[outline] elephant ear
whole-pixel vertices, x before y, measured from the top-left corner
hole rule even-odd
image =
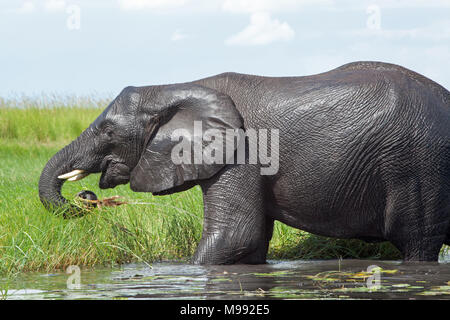
[[[146,131],[153,132],[146,146],[136,167],[132,170],[130,178],[130,186],[133,191],[157,193],[181,186],[186,182],[210,178],[225,166],[234,156],[234,152],[238,146],[239,137],[235,142],[235,135],[230,142],[230,134],[243,127],[243,121],[232,100],[229,96],[212,89],[196,85],[177,85],[164,88],[161,93],[165,105],[157,113],[157,117],[161,119],[158,127]]]

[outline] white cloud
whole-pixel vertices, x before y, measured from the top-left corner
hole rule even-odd
[[[118,0],[120,8],[127,10],[151,9],[170,8],[179,7],[185,5],[189,0]]]
[[[226,11],[237,13],[245,13],[266,12],[285,11],[294,10],[305,6],[312,5],[331,4],[335,1],[331,0],[224,0],[222,4],[222,9]]]
[[[60,11],[65,9],[66,5],[65,1],[63,0],[46,0],[44,3],[44,9],[48,11]]]
[[[250,20],[250,24],[243,30],[227,39],[225,43],[229,45],[265,45],[275,41],[289,41],[294,37],[295,33],[289,25],[285,22],[281,22],[276,19],[272,19],[268,13],[252,13]]]
[[[118,0],[119,7],[126,10],[151,9],[178,9],[182,8],[197,11],[206,11],[210,12],[225,11],[233,13],[244,13],[289,11],[311,5],[333,4],[335,0]]]
[[[182,40],[188,37],[188,35],[184,33],[179,29],[175,30],[173,34],[172,34],[170,39],[173,41],[177,41]]]
[[[46,11],[52,12],[61,11],[65,9],[66,7],[66,2],[63,0],[46,0],[41,2],[33,1],[24,1],[21,6],[17,9],[15,9],[11,10],[20,13],[30,13],[38,11],[40,11],[43,9]]]
[[[34,11],[35,10],[35,6],[33,2],[31,1],[24,1],[19,9],[17,9],[17,12],[22,13],[30,13]]]

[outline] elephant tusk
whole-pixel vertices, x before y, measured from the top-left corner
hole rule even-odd
[[[80,174],[79,174],[68,179],[67,180],[67,181],[71,181],[71,182],[80,180],[84,178],[90,174],[88,173],[82,173]]]
[[[76,181],[81,179],[88,175],[84,170],[74,170],[70,172],[59,176],[57,177],[60,179],[72,181]]]

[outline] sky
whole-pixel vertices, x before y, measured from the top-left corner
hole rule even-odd
[[[223,72],[235,72],[269,76],[299,76],[323,72],[353,61],[369,60],[395,63],[423,74],[450,90],[450,0],[240,0],[22,0],[1,0],[0,5],[0,97],[49,94],[115,96],[125,87],[131,85],[138,86],[191,81]]]

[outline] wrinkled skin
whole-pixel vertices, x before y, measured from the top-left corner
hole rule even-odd
[[[436,261],[442,244],[450,244],[450,93],[443,87],[416,73],[396,65],[372,62],[357,62],[314,76],[276,78],[227,73],[188,83],[163,86],[127,87],[80,137],[60,151],[48,162],[42,173],[39,185],[40,199],[49,210],[62,210],[66,216],[81,215],[77,208],[70,207],[61,195],[63,181],[57,177],[73,170],[83,170],[83,174],[101,172],[100,188],[112,188],[119,184],[130,183],[131,190],[156,194],[169,194],[200,185],[205,200],[203,235],[192,262],[207,264],[264,263],[275,220],[320,235],[342,238],[357,238],[369,241],[391,241],[402,253],[405,260]],[[169,158],[173,144],[167,136],[176,128],[191,129],[193,120],[202,120],[211,128],[268,128],[280,129],[279,170],[275,175],[260,175],[260,164],[244,164],[175,166]]]

